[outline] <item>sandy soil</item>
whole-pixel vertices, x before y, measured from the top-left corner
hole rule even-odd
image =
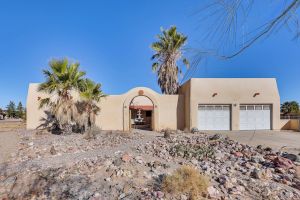
[[[20,140],[19,133],[20,131],[25,130],[25,123],[18,121],[8,121],[4,120],[6,121],[0,121],[0,163],[7,161],[7,160],[10,156],[12,153],[16,152],[17,148],[18,148],[18,144]]]

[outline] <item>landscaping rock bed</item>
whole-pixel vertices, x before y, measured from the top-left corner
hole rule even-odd
[[[0,199],[55,199],[172,199],[189,199],[189,194],[172,195],[164,191],[162,187],[162,182],[165,176],[172,174],[178,168],[185,165],[191,166],[210,179],[210,184],[206,192],[202,194],[203,198],[214,199],[300,199],[300,163],[296,162],[295,156],[287,156],[260,146],[256,148],[236,142],[220,135],[209,136],[205,134],[197,132],[193,134],[187,133],[170,133],[167,138],[161,133],[141,131],[135,131],[131,133],[113,132],[100,132],[94,140],[84,140],[81,135],[76,134],[67,136],[52,135],[47,133],[38,135],[34,132],[23,133],[18,152],[13,155],[9,162],[0,165]]]

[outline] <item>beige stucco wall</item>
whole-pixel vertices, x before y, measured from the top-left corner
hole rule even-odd
[[[197,120],[198,104],[225,104],[230,105],[232,109],[231,120],[231,130],[239,130],[239,106],[242,104],[272,104],[272,129],[281,129],[280,116],[280,99],[277,86],[276,79],[272,78],[193,78],[182,86],[181,91],[182,94],[188,94],[189,99],[186,97],[185,107],[186,105],[186,111],[190,111],[186,117],[187,122],[185,126],[190,129],[193,127],[197,127]],[[252,96],[256,93],[260,93],[256,97]],[[217,95],[213,97],[213,93],[217,93]]]
[[[300,120],[298,119],[282,119],[280,120],[281,126],[281,130],[289,130],[300,131]]]
[[[96,119],[96,126],[104,130],[129,130],[130,117],[129,106],[132,100],[137,96],[141,95],[146,96],[152,101],[154,105],[153,118],[153,126],[154,130],[159,130],[167,128],[174,129],[183,129],[184,125],[184,97],[181,95],[163,95],[159,94],[152,90],[148,88],[142,87],[138,87],[131,90],[126,93],[119,95],[110,95],[100,100],[98,106],[102,109]],[[41,123],[41,118],[45,117],[44,110],[38,109],[38,97],[44,98],[48,95],[41,93],[37,91],[38,84],[30,84],[29,86],[27,100],[27,129],[34,129],[38,127]]]
[[[136,97],[140,95],[148,97],[153,103],[154,107],[153,114],[153,130],[159,130],[167,128],[174,129],[190,129],[197,126],[198,104],[225,104],[230,105],[232,110],[231,117],[231,130],[239,130],[239,106],[242,104],[268,104],[272,105],[272,109],[271,113],[272,117],[271,124],[272,129],[278,130],[282,128],[282,121],[280,121],[280,99],[277,86],[276,79],[270,78],[193,78],[182,85],[179,91],[179,95],[165,95],[159,94],[148,88],[142,87],[138,87],[120,95],[110,95],[100,101],[99,106],[101,110],[96,120],[96,125],[100,128],[106,130],[129,130],[130,118],[129,106],[132,100]],[[44,115],[42,110],[38,109],[38,97],[45,97],[45,94],[39,93],[37,91],[38,84],[30,84],[29,87],[27,101],[27,129],[34,129],[40,124],[40,120]],[[255,92],[260,94],[254,97]],[[213,97],[213,93],[217,93],[217,95]]]

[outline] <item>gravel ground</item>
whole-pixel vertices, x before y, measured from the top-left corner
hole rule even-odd
[[[89,199],[94,200],[127,199],[175,199],[186,200],[190,197],[188,193],[177,195],[166,193],[161,186],[161,182],[166,175],[171,174],[182,165],[190,165],[209,178],[211,183],[202,197],[210,199],[271,199],[294,200],[300,199],[300,157],[293,154],[283,154],[270,148],[258,147],[253,147],[246,144],[242,144],[218,134],[190,133],[183,133],[179,131],[169,131],[165,138],[163,133],[135,130],[130,133],[115,131],[102,131],[96,135],[96,139],[85,140],[81,134],[63,135],[55,135],[45,132],[20,130],[16,133],[20,139],[15,152],[5,163],[0,164],[0,199]]]

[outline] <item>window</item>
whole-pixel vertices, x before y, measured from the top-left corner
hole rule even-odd
[[[263,110],[270,110],[270,106],[268,105],[264,105],[263,108]]]
[[[205,106],[198,106],[198,109],[201,110],[205,110]]]
[[[223,110],[230,110],[230,106],[223,106]]]
[[[215,110],[222,110],[222,106],[215,106]]]
[[[255,106],[255,110],[262,110],[262,106]]]
[[[246,106],[240,106],[240,110],[246,110]]]
[[[254,110],[254,106],[247,106],[247,110]]]

